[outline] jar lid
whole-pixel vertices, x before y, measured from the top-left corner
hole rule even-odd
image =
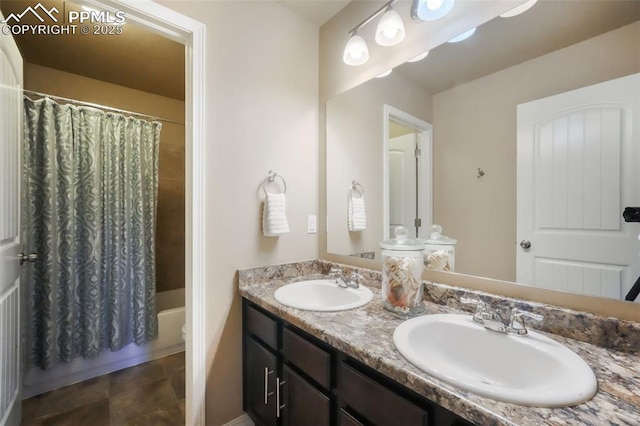
[[[395,238],[390,239],[380,243],[379,244],[382,249],[390,250],[403,251],[423,251],[425,247],[424,243],[416,239],[409,238],[409,232],[406,227],[400,226],[394,227],[394,232]]]
[[[442,227],[437,224],[433,224],[430,229],[430,233],[429,238],[425,240],[426,244],[433,245],[454,245],[458,242],[455,239],[442,235]]]

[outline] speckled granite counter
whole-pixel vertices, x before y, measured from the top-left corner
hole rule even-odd
[[[392,339],[393,331],[404,319],[383,309],[380,299],[380,288],[375,286],[376,271],[362,271],[375,294],[373,301],[364,307],[342,312],[314,312],[297,310],[283,306],[274,300],[273,295],[276,289],[290,282],[311,278],[327,270],[331,265],[323,261],[312,261],[293,264],[239,271],[239,292],[241,296],[251,301],[363,363],[371,367],[458,415],[480,425],[621,425],[640,426],[640,355],[635,351],[625,353],[546,333],[550,337],[564,344],[582,357],[593,368],[598,380],[599,389],[594,398],[587,402],[574,407],[550,409],[526,407],[496,401],[463,391],[426,374],[405,360],[395,347]],[[425,301],[427,314],[463,312],[454,308]]]

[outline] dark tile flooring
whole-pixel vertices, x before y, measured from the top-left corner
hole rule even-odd
[[[23,417],[22,426],[119,426],[124,425],[147,426],[173,426],[184,425],[185,393],[185,360],[184,351],[177,354],[165,357],[59,389],[24,400],[22,407]]]

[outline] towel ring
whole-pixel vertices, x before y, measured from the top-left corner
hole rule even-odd
[[[282,180],[283,186],[283,195],[287,190],[287,186],[286,182],[282,176],[277,174],[277,173],[270,170],[267,176],[264,180],[262,186],[263,192],[264,190],[265,195],[267,195],[267,185],[270,183],[274,182],[276,178],[280,178]]]
[[[358,181],[354,180],[353,179],[352,184],[350,190],[358,192],[363,199],[364,197],[364,189],[363,187]]]

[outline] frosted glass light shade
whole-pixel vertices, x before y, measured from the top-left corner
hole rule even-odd
[[[530,0],[526,2],[500,15],[500,17],[507,18],[516,16],[525,12],[535,5],[536,4],[538,0]]]
[[[376,78],[383,78],[391,74],[393,70],[394,69],[390,69],[388,70],[383,72],[377,75]]]
[[[376,43],[382,46],[392,46],[401,42],[405,36],[405,30],[403,22],[399,14],[393,9],[389,8],[383,15],[377,26],[375,37]]]
[[[345,64],[353,66],[358,66],[363,64],[367,62],[369,58],[368,48],[365,41],[360,35],[354,34],[350,38],[345,47],[343,55],[343,60]]]
[[[448,39],[448,43],[457,43],[465,40],[472,36],[475,32],[477,28],[472,28],[472,29],[465,32],[449,40]]]
[[[452,9],[454,5],[454,0],[413,0],[411,10],[411,15],[414,20],[429,21],[440,19],[449,13]]]
[[[420,61],[428,56],[429,52],[430,51],[425,51],[425,52],[410,59],[407,62],[411,63]]]

